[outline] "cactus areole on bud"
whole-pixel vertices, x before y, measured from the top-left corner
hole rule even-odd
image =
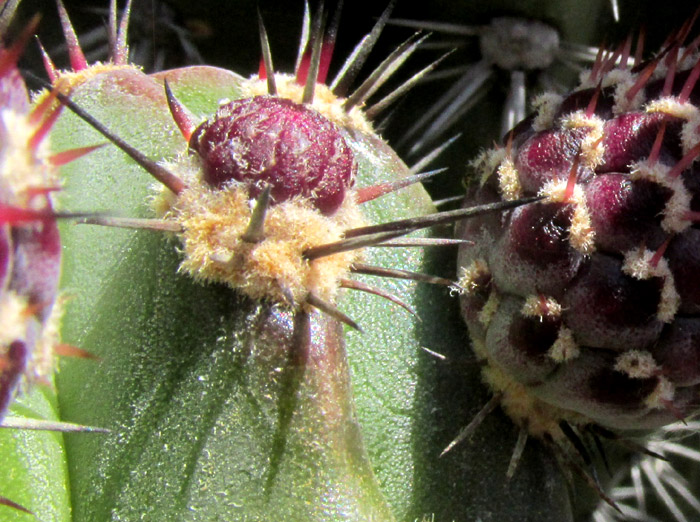
[[[352,191],[357,168],[356,161],[339,127],[313,108],[282,97],[264,95],[223,102],[214,116],[197,127],[189,139],[189,153],[169,166],[188,186],[173,198],[172,194],[162,200],[164,215],[181,225],[185,256],[182,267],[197,279],[225,283],[254,298],[295,305],[306,302],[310,294],[326,301],[334,301],[341,279],[347,275],[351,264],[361,257],[358,251],[340,253],[312,260],[305,259],[304,253],[313,247],[341,240],[344,230],[364,224]],[[263,202],[265,189],[269,191],[269,202]],[[264,217],[256,216],[264,205]]]
[[[297,197],[305,198],[326,216],[333,213],[342,205],[347,187],[353,185],[356,167],[351,151],[335,125],[313,110],[287,99],[268,96],[258,96],[229,102],[221,106],[214,117],[197,128],[190,141],[190,146],[201,158],[204,181],[218,189],[233,180],[247,184],[251,198],[257,197],[264,186],[270,185],[273,202],[287,201]]]

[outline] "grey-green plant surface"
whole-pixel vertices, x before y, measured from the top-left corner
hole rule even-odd
[[[442,457],[438,455],[488,399],[453,300],[445,288],[395,280],[362,279],[397,294],[417,311],[418,319],[380,297],[346,291],[340,307],[365,330],[357,333],[319,314],[297,320],[297,332],[308,332],[308,339],[293,340],[294,317],[282,308],[250,301],[224,286],[199,284],[179,272],[178,240],[159,232],[121,230],[63,223],[63,289],[66,299],[61,340],[96,354],[101,360],[63,359],[56,380],[56,398],[49,388],[34,389],[15,404],[13,414],[81,423],[111,429],[110,434],[65,434],[0,429],[0,493],[34,511],[40,521],[227,520],[565,521],[574,519],[570,490],[554,459],[536,442],[529,442],[517,473],[509,482],[505,475],[518,431],[500,412],[490,415],[473,437]],[[75,90],[72,99],[150,158],[168,160],[186,149],[168,111],[161,82],[166,76],[177,97],[200,119],[212,115],[221,99],[239,97],[240,76],[220,69],[201,67],[169,71],[152,77],[130,70],[94,76]],[[61,209],[131,217],[152,217],[153,179],[111,144],[62,168]],[[453,249],[367,249],[367,263],[453,277]],[[407,175],[407,167],[380,141],[356,134],[347,138],[360,163],[359,187]],[[527,6],[514,8],[520,13],[560,20],[563,34],[587,42],[595,14],[609,6],[576,2],[550,2],[541,10]],[[377,223],[434,212],[427,193],[416,185],[362,206],[370,222]],[[104,138],[65,110],[49,138],[55,150],[104,142]],[[0,506],[0,520],[33,521],[33,516]],[[485,7],[467,4],[449,9],[483,18]],[[286,34],[296,47],[297,18]],[[513,5],[503,2],[492,7],[496,15]],[[258,47],[235,52],[258,58]],[[440,16],[426,7],[426,19]],[[500,116],[495,112],[493,128],[497,130]],[[446,359],[433,356],[423,348],[442,354]],[[43,23],[56,23],[52,14]]]

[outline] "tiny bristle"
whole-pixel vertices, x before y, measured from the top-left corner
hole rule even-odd
[[[642,25],[639,32],[635,48],[634,59],[634,65],[636,66],[640,64],[642,60],[644,53],[644,47],[646,35],[646,26]]]
[[[48,157],[48,161],[52,166],[57,167],[67,164],[80,158],[92,152],[97,149],[104,147],[106,143],[70,149],[56,153]]]
[[[580,152],[574,158],[572,165],[569,172],[567,183],[564,193],[563,197],[563,201],[567,203],[571,201],[574,195],[576,184],[578,177],[578,173],[580,161]]]
[[[0,5],[0,35],[6,34],[8,28],[13,18],[17,8],[21,0],[4,0]]]
[[[592,432],[604,438],[615,441],[635,453],[640,453],[660,460],[667,461],[668,459],[660,453],[653,451],[645,446],[630,439],[622,436],[610,430],[598,425],[590,425],[589,428]]]
[[[601,439],[597,434],[593,433],[592,436],[596,449],[602,461],[606,471],[609,477],[612,477],[612,472],[605,448]]]
[[[579,436],[569,423],[564,420],[559,422],[559,427],[566,438],[567,438],[583,461],[587,466],[591,466],[593,462],[590,453]],[[592,477],[598,483],[597,479],[594,474]]]
[[[45,117],[30,137],[28,141],[28,147],[32,150],[36,150],[46,137],[58,118],[62,111],[63,105],[59,105],[52,110],[47,117]]]
[[[448,139],[444,142],[430,151],[411,165],[409,172],[413,173],[417,173],[430,164],[448,148],[460,138],[462,134],[458,132],[458,134]]]
[[[587,472],[575,459],[571,457],[565,449],[560,446],[549,437],[545,437],[543,441],[552,451],[564,466],[581,478],[592,489],[598,494],[599,498],[622,515],[623,513],[617,503],[605,493],[599,485],[596,479]]]
[[[619,5],[617,0],[610,0],[612,12],[613,12],[613,17],[616,22],[619,22],[620,18],[620,14]]]
[[[325,85],[327,78],[334,51],[337,35],[340,24],[342,10],[343,4],[343,0],[339,0],[337,3],[332,20],[324,36],[321,49],[321,53],[319,61],[319,68],[317,82]]]
[[[667,56],[666,62],[667,68],[667,73],[664,81],[664,85],[662,91],[662,96],[666,97],[671,95],[673,89],[673,85],[676,74],[676,71],[678,55],[680,49],[679,45],[675,45],[671,50]]]
[[[654,166],[657,162],[659,158],[662,144],[666,128],[667,123],[667,119],[663,119],[660,126],[648,157],[648,162],[650,166]]]
[[[0,224],[18,225],[59,220],[78,220],[93,217],[95,213],[71,212],[56,212],[49,209],[38,210],[14,206],[0,203]]]
[[[44,211],[18,207],[0,203],[0,225],[8,224],[13,225],[17,225],[44,221],[51,218],[51,214]]]
[[[444,130],[451,127],[461,116],[475,105],[483,97],[485,84],[494,74],[490,63],[483,59],[469,67],[459,80],[438,99],[433,106],[402,136],[401,143],[405,143],[424,125],[431,121],[427,128],[422,135],[411,147],[409,153],[414,154],[421,150],[440,136]]]
[[[652,257],[649,262],[651,267],[656,268],[658,264],[662,258],[673,237],[674,236],[669,236],[657,249]]]
[[[678,177],[685,170],[691,165],[700,154],[700,142],[698,142],[677,162],[668,174],[669,179],[674,179]]]
[[[685,48],[683,53],[680,58],[679,62],[683,62],[692,54],[697,51],[697,50],[700,45],[700,35],[696,36]]]
[[[117,13],[118,9],[117,4],[117,0],[110,0],[108,12],[107,35],[111,56],[115,57],[117,48],[117,35],[118,31],[117,22]]]
[[[34,106],[29,114],[28,121],[31,125],[38,125],[40,121],[46,118],[56,101],[58,92],[58,89],[52,89],[43,99],[41,102]]]
[[[630,64],[629,61],[631,51],[632,41],[633,37],[631,32],[627,37],[624,44],[620,60],[620,67],[624,69],[628,69]]]
[[[687,519],[663,483],[658,473],[650,461],[641,461],[640,466],[645,476],[658,497],[662,500],[667,509],[671,512],[675,520],[682,521],[687,521]]]
[[[304,5],[304,11],[302,24],[302,28],[294,70],[297,75],[301,65],[309,40],[311,20],[309,4],[308,0],[305,0]]]
[[[401,240],[383,242],[372,246],[377,247],[385,247],[400,248],[442,246],[451,246],[472,245],[476,244],[472,241],[463,239],[437,238],[405,238]]]
[[[457,196],[453,196],[433,201],[434,206],[438,208],[443,206],[450,205],[454,203],[458,203],[464,200],[464,196],[462,194]]]
[[[606,48],[606,44],[603,42],[598,49],[597,53],[590,72],[589,78],[591,82],[597,82],[600,69],[603,65],[605,58]]]
[[[641,91],[651,78],[659,63],[659,57],[649,63],[638,75],[637,79],[635,83],[625,94],[626,99],[630,101],[634,99],[637,94]]]
[[[700,75],[700,59],[694,66],[684,84],[680,94],[679,95],[679,103],[685,103],[689,99],[692,92],[697,82]]]
[[[591,118],[595,115],[595,111],[599,100],[602,89],[601,83],[599,82],[593,95],[590,100],[585,113],[587,118]]]

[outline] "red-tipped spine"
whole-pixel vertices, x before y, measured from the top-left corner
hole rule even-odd
[[[74,29],[68,15],[62,0],[57,0],[57,8],[66,43],[68,50],[69,58],[73,71],[81,71],[88,68],[88,64],[78,40]]]
[[[190,116],[186,108],[177,100],[168,83],[167,80],[164,80],[164,86],[169,109],[173,118],[173,119],[185,140],[189,143],[192,134],[196,128],[196,124]]]
[[[55,65],[51,58],[46,51],[38,37],[36,39],[42,59],[45,71],[50,81],[53,83],[58,79],[58,73]]]
[[[88,154],[93,151],[106,145],[106,143],[95,145],[70,149],[53,154],[48,159],[50,164],[55,167],[59,167],[78,159]]]
[[[44,139],[62,111],[63,105],[58,105],[42,122],[32,135],[29,140],[28,144],[31,150],[36,150]]]

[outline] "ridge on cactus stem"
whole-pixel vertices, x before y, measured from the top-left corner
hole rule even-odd
[[[699,39],[690,39],[693,18],[671,35],[653,59],[642,61],[642,38],[632,51],[632,37],[614,50],[601,49],[590,71],[582,73],[580,87],[563,96],[543,95],[534,112],[508,132],[504,145],[485,152],[472,163],[478,182],[465,201],[466,206],[538,195],[545,197],[541,202],[515,209],[499,219],[487,216],[461,224],[456,237],[476,241],[476,247],[460,247],[459,261],[462,315],[469,328],[475,353],[484,364],[483,379],[495,393],[482,415],[500,406],[522,431],[511,462],[514,467],[528,436],[544,441],[567,468],[584,478],[619,515],[644,513],[644,505],[631,506],[614,488],[608,496],[597,482],[589,443],[602,437],[625,441],[641,431],[655,430],[698,415],[700,386],[698,330],[697,229],[698,182],[695,160],[700,152],[698,104]],[[667,483],[696,509],[698,504],[677,476],[667,481],[646,456],[635,472],[644,474],[675,520],[687,520],[667,493]],[[458,437],[459,441],[478,427],[480,416]],[[648,443],[649,451],[663,455],[664,444]]]

